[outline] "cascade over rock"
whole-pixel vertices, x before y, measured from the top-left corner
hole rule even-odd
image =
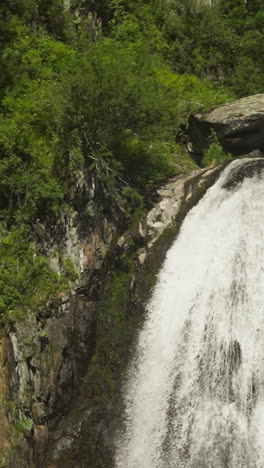
[[[125,423],[117,438],[116,468],[262,468],[264,464],[264,405],[263,401],[264,389],[264,315],[263,311],[264,249],[264,230],[263,226],[264,204],[263,165],[258,165],[259,160],[243,159],[232,161],[198,204],[189,212],[173,245],[168,251],[156,285],[147,307],[147,316],[138,339],[136,351],[130,365],[125,391]],[[228,186],[233,174],[240,174],[236,185]],[[252,172],[240,172],[243,167],[252,167]]]
[[[224,188],[230,189],[234,188],[246,178],[251,178],[255,176],[260,176],[263,174],[264,166],[264,158],[258,158],[251,160],[245,161],[243,165],[239,165],[235,167],[226,179],[223,185]]]
[[[110,468],[113,449],[113,425],[109,421],[116,423],[117,407],[110,408],[91,395],[90,364],[99,341],[97,331],[99,320],[98,306],[109,278],[116,270],[122,256],[127,256],[137,260],[137,272],[128,286],[128,301],[123,306],[126,327],[131,327],[134,340],[137,330],[135,324],[131,325],[135,316],[142,317],[145,297],[154,283],[166,251],[171,244],[188,210],[197,203],[208,187],[214,183],[223,168],[215,166],[173,178],[159,189],[155,204],[150,212],[123,235],[125,202],[118,200],[111,204],[111,212],[106,210],[100,217],[94,215],[97,197],[103,197],[102,187],[93,179],[84,180],[75,200],[76,211],[66,215],[61,224],[56,225],[49,231],[47,226],[38,224],[36,234],[41,230],[47,233],[41,246],[55,268],[59,271],[60,265],[56,251],[63,251],[81,273],[69,293],[63,294],[58,303],[52,303],[39,315],[29,313],[25,320],[5,329],[0,337],[0,435],[0,462],[7,468],[101,468],[102,464]],[[120,366],[120,356],[116,350],[115,364],[120,375],[123,370]],[[131,343],[127,342],[125,352],[127,361]],[[106,386],[102,378],[102,389]],[[87,204],[90,208],[87,216]]]
[[[259,94],[237,100],[231,103],[223,105],[203,114],[202,113],[191,116],[189,122],[189,131],[194,153],[200,161],[204,150],[209,146],[209,137],[213,129],[225,151],[229,152],[235,156],[248,153],[257,149],[264,151],[264,94]]]

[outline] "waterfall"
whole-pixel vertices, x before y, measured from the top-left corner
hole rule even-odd
[[[259,171],[249,177],[238,177],[238,183],[232,183],[232,175],[246,164],[251,164],[248,159],[234,161],[229,164],[213,187],[209,189],[199,204],[190,211],[183,224],[179,235],[169,251],[158,277],[157,284],[147,308],[147,318],[139,337],[135,357],[130,367],[125,393],[125,429],[118,439],[115,463],[117,468],[264,468],[264,171]]]

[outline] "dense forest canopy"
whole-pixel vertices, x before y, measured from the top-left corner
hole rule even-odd
[[[12,0],[8,0],[0,5],[0,185],[1,263],[0,286],[3,298],[0,304],[0,315],[9,317],[21,307],[26,310],[33,296],[36,307],[54,294],[54,275],[42,257],[36,256],[37,246],[32,246],[30,227],[36,220],[47,216],[58,217],[62,211],[69,209],[79,175],[95,171],[98,178],[107,178],[112,185],[119,176],[126,184],[126,193],[139,203],[151,188],[168,176],[190,170],[196,166],[181,146],[188,117],[193,112],[203,110],[237,97],[263,92],[264,80],[264,62],[262,56],[264,48],[264,3],[260,0],[220,0],[212,5],[196,0]],[[18,256],[23,274],[18,276],[15,263],[9,259]],[[66,280],[57,281],[58,287],[65,287]],[[33,276],[34,288],[27,288]],[[35,276],[37,258],[39,275]]]

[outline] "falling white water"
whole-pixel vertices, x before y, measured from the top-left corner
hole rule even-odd
[[[224,187],[231,174],[249,160],[239,160],[230,164],[217,182],[206,194],[196,207],[190,211],[174,244],[169,250],[148,308],[146,323],[140,335],[135,359],[131,366],[126,392],[126,428],[118,441],[116,453],[116,468],[264,468],[264,173],[245,179],[228,190]]]

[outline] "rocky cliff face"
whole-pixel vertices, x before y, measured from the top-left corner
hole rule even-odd
[[[47,454],[43,461],[43,467],[66,468],[98,468],[103,466],[112,467],[114,440],[114,434],[122,422],[121,417],[122,410],[121,383],[124,378],[125,369],[138,329],[143,318],[144,306],[149,296],[157,274],[169,246],[173,240],[187,211],[193,206],[215,180],[222,168],[215,167],[210,169],[196,171],[187,176],[177,177],[171,180],[158,191],[159,200],[150,212],[117,240],[112,252],[112,263],[109,267],[108,276],[113,277],[122,274],[121,293],[119,289],[119,298],[114,304],[114,313],[118,313],[118,307],[122,307],[122,319],[114,323],[117,330],[123,320],[122,331],[125,349],[120,344],[120,336],[112,336],[111,323],[105,332],[110,335],[110,341],[104,351],[110,354],[104,360],[100,359],[100,343],[97,344],[90,368],[101,366],[99,374],[102,389],[97,387],[97,395],[91,392],[94,382],[98,377],[97,373],[90,373],[89,369],[70,411],[55,425],[50,433]],[[105,278],[106,300],[102,305],[111,309],[111,298],[116,295],[116,283],[111,280]],[[119,258],[125,255],[127,259],[133,259],[133,266],[124,272]],[[108,387],[110,374],[118,381],[116,386]],[[107,340],[107,336],[101,337],[98,331],[97,340]],[[95,313],[100,314],[100,300]],[[109,366],[114,366],[116,374],[109,370]],[[124,278],[128,279],[127,283]]]
[[[57,301],[48,304],[45,310],[38,314],[28,312],[26,319],[9,323],[2,328],[0,338],[0,466],[15,468],[40,468],[45,454],[45,449],[49,436],[49,426],[62,416],[70,406],[74,392],[79,386],[86,371],[95,348],[96,330],[96,320],[95,311],[102,283],[104,262],[111,249],[114,238],[125,222],[125,201],[118,197],[118,186],[112,199],[92,174],[77,187],[73,202],[74,208],[54,224],[47,220],[47,225],[39,223],[33,226],[34,235],[42,248],[42,253],[48,257],[53,268],[60,274],[62,257],[69,260],[77,273],[69,292],[61,294]],[[98,208],[100,200],[106,209]],[[105,198],[109,199],[108,205]]]
[[[209,112],[195,115],[190,118],[190,136],[193,146],[193,151],[196,155],[198,161],[200,161],[204,150],[209,146],[209,137],[212,130],[216,133],[218,139],[226,152],[229,152],[235,156],[246,154],[254,150],[264,150],[264,134],[263,130],[264,122],[264,94],[259,94],[254,96],[250,96],[216,108]]]
[[[93,181],[87,181],[78,196],[74,211],[66,216],[55,226],[35,225],[36,235],[43,239],[43,250],[56,270],[60,271],[60,251],[64,251],[71,260],[79,274],[69,293],[65,293],[54,303],[48,304],[46,310],[39,315],[29,314],[25,320],[11,324],[2,329],[0,340],[0,399],[2,403],[0,413],[0,432],[1,466],[12,468],[72,468],[110,466],[113,447],[112,433],[119,420],[121,409],[120,388],[131,347],[143,314],[144,302],[147,298],[167,249],[174,236],[186,212],[200,197],[217,176],[220,168],[211,168],[173,179],[158,191],[159,201],[145,217],[134,223],[126,233],[118,237],[117,233],[125,229],[125,201],[119,198],[110,210],[91,216],[91,206],[98,197],[102,198],[102,187],[96,187]],[[117,310],[121,317],[113,318]]]

